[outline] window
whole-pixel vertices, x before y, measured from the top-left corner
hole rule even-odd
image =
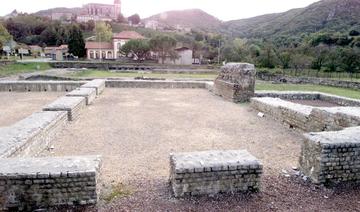
[[[94,51],[90,51],[90,59],[94,59]]]

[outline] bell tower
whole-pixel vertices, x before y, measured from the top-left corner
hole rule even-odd
[[[121,13],[121,0],[114,0],[114,19],[117,19]]]

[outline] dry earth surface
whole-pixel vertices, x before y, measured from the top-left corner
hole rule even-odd
[[[8,126],[15,123],[20,120],[25,118],[30,115],[34,112],[41,111],[43,106],[53,101],[59,97],[64,95],[63,93],[55,92],[44,92],[40,93],[32,92],[26,93],[28,92],[0,92],[0,109],[1,113],[0,118],[0,127]]]
[[[290,130],[280,123],[269,118],[260,118],[255,111],[246,104],[239,105],[224,101],[204,90],[183,89],[179,90],[135,89],[106,89],[103,95],[83,111],[80,118],[66,127],[54,142],[54,152],[43,154],[52,156],[75,155],[103,155],[102,179],[103,193],[102,199],[97,208],[88,208],[83,210],[116,211],[321,211],[348,211],[359,210],[360,198],[358,187],[339,187],[335,189],[314,186],[293,175],[285,177],[283,169],[291,174],[292,167],[297,166],[302,138],[299,133]],[[255,194],[239,194],[183,199],[172,198],[168,183],[169,171],[169,153],[174,152],[183,152],[207,150],[231,150],[234,149],[246,149],[263,162],[265,171],[262,181],[262,192]]]

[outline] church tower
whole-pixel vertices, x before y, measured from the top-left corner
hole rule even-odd
[[[121,13],[121,0],[114,0],[114,19],[117,19]]]

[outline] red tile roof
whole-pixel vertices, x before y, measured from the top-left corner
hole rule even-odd
[[[89,49],[113,49],[113,44],[109,42],[86,42],[86,47],[84,48]]]
[[[113,36],[114,39],[145,39],[145,37],[138,33],[134,31],[123,31],[119,33],[118,33]]]

